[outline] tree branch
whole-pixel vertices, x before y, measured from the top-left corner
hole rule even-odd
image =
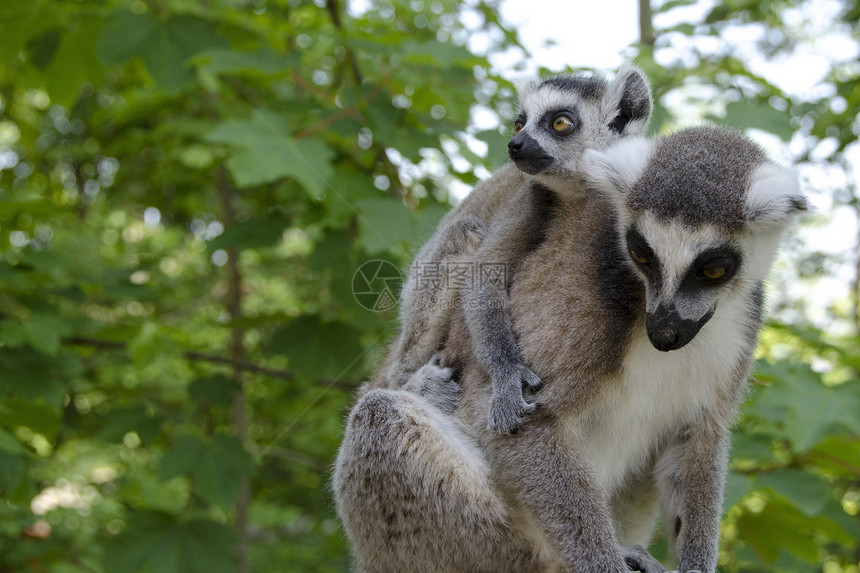
[[[233,421],[237,439],[243,443],[247,440],[248,423],[247,418],[247,399],[244,392],[243,370],[235,365],[244,362],[245,351],[243,339],[244,330],[236,325],[242,320],[242,277],[239,266],[239,251],[234,245],[226,248],[228,256],[225,268],[227,275],[227,291],[225,297],[225,305],[233,326],[230,330],[229,347],[230,360],[234,363],[233,370],[233,377],[237,382],[239,390],[235,393],[233,403]],[[243,573],[250,573],[248,518],[251,499],[251,484],[248,475],[242,475],[238,494],[234,506],[235,511],[234,524],[237,540],[238,572]],[[236,194],[225,167],[221,164],[215,172],[215,186],[221,207],[225,230],[229,230],[234,225],[236,216],[234,201]]]
[[[653,47],[655,43],[655,38],[653,30],[652,12],[651,7],[650,0],[639,0],[639,26],[640,38],[639,40],[641,44]]]
[[[182,353],[188,361],[200,361],[223,365],[246,372],[255,373],[292,382],[296,379],[295,375],[289,371],[260,365],[246,361],[237,361],[223,356],[208,354],[202,352],[189,350]],[[126,344],[121,342],[107,341],[85,337],[73,337],[64,339],[63,344],[73,346],[88,346],[103,350],[126,350]],[[358,389],[359,383],[351,381],[338,381],[326,379],[320,379],[313,381],[317,386],[334,387],[350,392]]]

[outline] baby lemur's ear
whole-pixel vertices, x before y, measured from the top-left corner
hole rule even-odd
[[[588,149],[585,153],[583,159],[583,173],[586,183],[595,190],[614,197],[624,196],[630,192],[649,162],[653,151],[653,142],[643,137],[632,137],[623,139],[603,150]]]
[[[602,107],[606,124],[610,129],[623,136],[643,135],[647,128],[652,112],[652,98],[650,85],[644,73],[638,68],[628,62],[622,66],[615,78],[607,87],[602,103]]]
[[[764,162],[753,173],[747,190],[746,201],[746,210],[747,218],[751,223],[777,227],[785,226],[797,215],[809,209],[807,200],[800,192],[797,177],[791,170],[769,162]]]

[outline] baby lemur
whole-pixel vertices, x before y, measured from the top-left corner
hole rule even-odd
[[[519,91],[519,112],[508,148],[513,165],[505,166],[480,185],[441,222],[436,233],[418,253],[402,293],[400,310],[402,329],[380,378],[370,385],[393,388],[437,388],[447,373],[427,365],[418,376],[412,375],[438,351],[445,337],[454,307],[464,306],[478,361],[489,371],[494,389],[489,411],[488,427],[501,432],[512,432],[535,406],[524,398],[523,388],[538,389],[542,381],[523,363],[513,337],[507,305],[507,293],[511,278],[526,255],[541,242],[551,213],[562,203],[584,192],[580,171],[583,153],[588,149],[601,149],[622,137],[644,134],[652,110],[649,84],[639,69],[627,64],[610,83],[592,75],[559,76],[525,85]],[[456,267],[470,274],[458,290],[447,271]]]
[[[511,279],[510,324],[522,358],[542,380],[541,407],[516,434],[500,434],[487,428],[486,413],[494,383],[479,359],[465,315],[455,312],[442,360],[458,369],[463,394],[458,409],[447,415],[418,393],[377,387],[363,394],[350,413],[333,480],[337,506],[354,553],[356,571],[393,572],[530,572],[625,573],[629,567],[651,571],[652,563],[639,563],[624,546],[647,543],[660,511],[681,571],[715,572],[729,429],[746,386],[762,316],[762,284],[787,224],[807,207],[793,173],[770,162],[756,145],[734,132],[698,127],[660,139],[625,138],[604,151],[587,151],[581,170],[595,191],[576,195],[559,204],[542,241],[524,259]]]

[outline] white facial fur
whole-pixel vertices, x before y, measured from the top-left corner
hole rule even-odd
[[[659,292],[654,290],[654,286],[636,266],[631,259],[629,264],[642,278],[646,286],[646,312],[653,313],[659,305],[677,310],[682,319],[696,321],[715,309],[719,297],[734,284],[747,265],[743,265],[733,279],[720,287],[701,289],[691,293],[679,293],[679,287],[699,255],[709,249],[726,245],[726,235],[716,227],[711,225],[698,229],[691,229],[675,221],[662,223],[648,211],[636,217],[635,224],[636,228],[652,248],[659,263],[661,278]]]

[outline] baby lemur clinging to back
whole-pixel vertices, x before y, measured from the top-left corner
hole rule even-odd
[[[380,377],[369,385],[420,390],[423,383],[437,384],[450,372],[428,362],[443,343],[454,307],[463,305],[478,359],[491,375],[494,390],[489,413],[488,427],[501,432],[511,432],[535,406],[524,398],[523,387],[538,389],[542,381],[523,363],[513,337],[507,306],[507,293],[511,278],[526,255],[539,244],[554,210],[562,203],[585,192],[580,171],[584,151],[603,148],[622,137],[644,134],[652,110],[649,82],[637,68],[627,64],[611,82],[586,74],[555,77],[525,85],[519,91],[519,110],[508,152],[514,164],[505,166],[480,185],[441,222],[436,233],[418,253],[402,295],[400,309],[402,329]],[[461,291],[446,285],[445,270],[458,264],[472,275]]]
[[[604,151],[589,151],[583,169],[595,193],[578,195],[561,205],[540,243],[515,271],[510,292],[510,315],[520,354],[542,379],[541,408],[514,436],[488,430],[485,409],[495,391],[462,314],[454,314],[444,359],[460,368],[463,394],[458,409],[447,415],[416,393],[377,388],[364,393],[350,413],[333,480],[337,505],[360,572],[527,572],[626,573],[629,566],[644,570],[641,561],[631,565],[628,545],[646,543],[660,512],[681,572],[713,573],[716,568],[729,428],[747,384],[762,316],[762,284],[787,224],[807,207],[793,173],[772,163],[754,143],[731,131],[699,127],[656,140],[625,138]]]

